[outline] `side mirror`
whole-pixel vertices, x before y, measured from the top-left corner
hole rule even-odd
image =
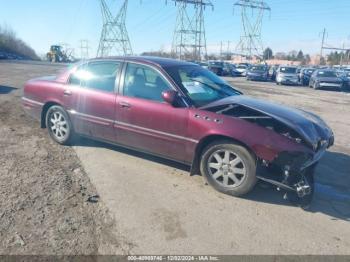
[[[178,92],[174,90],[167,90],[162,92],[162,97],[164,101],[172,105],[174,105],[174,104],[176,101],[177,95],[178,97]]]

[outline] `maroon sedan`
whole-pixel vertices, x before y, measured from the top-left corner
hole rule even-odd
[[[296,203],[304,204],[310,201],[313,191],[313,175],[315,166],[327,148],[333,145],[334,139],[332,131],[320,117],[308,112],[270,103],[246,96],[209,71],[195,64],[175,60],[150,57],[124,57],[120,58],[97,59],[83,62],[71,67],[59,75],[31,80],[27,82],[24,89],[23,104],[26,110],[41,122],[41,126],[47,129],[52,139],[61,144],[69,144],[75,135],[84,136],[149,153],[191,165],[191,174],[200,173],[211,186],[222,192],[236,196],[244,195],[251,190],[259,179],[272,184],[286,191],[287,197]]]

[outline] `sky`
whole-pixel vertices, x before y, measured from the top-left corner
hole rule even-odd
[[[102,17],[98,0],[0,0],[0,25],[10,27],[16,32],[17,36],[26,42],[40,55],[46,54],[51,44],[68,44],[75,49],[76,56],[80,57],[80,39],[88,39],[90,48],[90,56],[95,56],[102,28]],[[327,29],[326,44],[333,47],[350,47],[350,0],[264,0],[271,7],[271,13],[266,13],[263,20],[262,37],[264,47],[271,47],[274,52],[285,52],[302,49],[304,53],[315,54],[320,53],[321,39],[321,31],[325,28]],[[176,7],[172,0],[129,0],[126,24],[134,53],[139,54],[145,51],[168,50],[171,46],[176,19]],[[208,53],[219,52],[222,41],[224,51],[229,47],[233,52],[242,32],[240,10],[232,5],[238,0],[211,0],[214,5],[214,10],[208,7],[205,11],[205,21]],[[123,0],[106,0],[111,7],[112,12],[116,14]]]

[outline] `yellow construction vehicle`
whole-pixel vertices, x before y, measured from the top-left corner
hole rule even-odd
[[[53,45],[50,47],[50,51],[47,54],[47,60],[54,63],[67,63],[75,61],[73,60],[75,59],[71,56],[72,55],[67,53],[67,50],[64,50],[62,46],[58,45]]]

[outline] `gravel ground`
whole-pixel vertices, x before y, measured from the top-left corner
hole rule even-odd
[[[8,64],[0,63],[0,195],[2,199],[0,203],[0,254],[100,254],[124,254],[128,252],[128,244],[120,237],[116,237],[111,231],[117,232],[115,222],[100,199],[96,197],[98,194],[85,173],[77,156],[72,148],[60,146],[50,140],[45,130],[40,129],[39,125],[25,114],[21,106],[20,99],[24,82],[29,79],[37,76],[41,76],[43,71],[47,73],[56,73],[61,67],[37,65],[31,67],[31,71],[27,74],[25,65],[12,63]]]

